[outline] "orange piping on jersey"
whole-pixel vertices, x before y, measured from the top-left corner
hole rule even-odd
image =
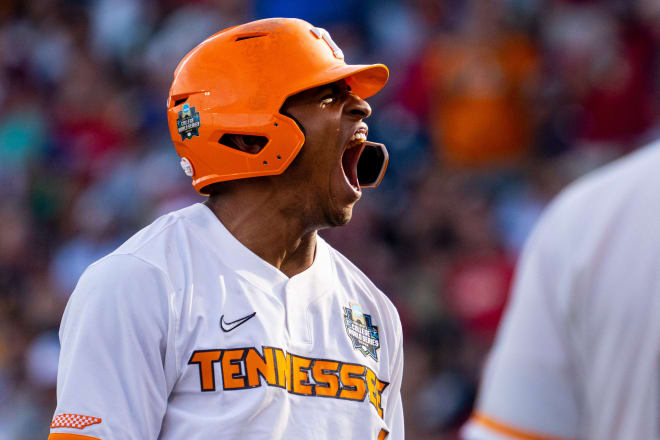
[[[48,440],[100,440],[100,439],[93,437],[86,436],[82,435],[65,433],[51,433],[48,438]]]
[[[568,440],[555,437],[551,437],[528,432],[511,427],[493,419],[479,412],[475,412],[471,417],[471,420],[497,433],[506,435],[514,439],[521,440]]]

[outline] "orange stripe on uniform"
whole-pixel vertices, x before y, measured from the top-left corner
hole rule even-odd
[[[102,440],[97,438],[93,437],[75,434],[63,433],[51,433],[48,438],[48,440]]]
[[[518,440],[568,440],[557,437],[551,437],[533,433],[508,426],[481,413],[475,412],[471,417],[472,421],[481,425],[497,433],[505,435]]]

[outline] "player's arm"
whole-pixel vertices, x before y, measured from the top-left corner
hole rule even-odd
[[[90,267],[81,278],[67,306],[60,330],[61,349],[57,386],[57,406],[51,427],[50,440],[126,439],[135,440],[156,439],[159,434],[169,392],[174,379],[173,354],[168,343],[169,335],[173,334],[168,297],[172,291],[165,274],[150,264],[130,255],[111,255]]]
[[[570,296],[572,272],[571,260],[574,250],[569,236],[560,237],[562,226],[546,216],[527,244],[519,263],[511,299],[483,376],[476,410],[462,432],[464,440],[544,440],[577,438],[579,413],[575,370],[565,323],[567,314],[565,308]]]

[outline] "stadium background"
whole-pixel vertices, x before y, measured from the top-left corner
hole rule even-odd
[[[321,233],[385,290],[400,310],[404,327],[406,363],[403,388],[408,439],[454,439],[473,402],[479,375],[503,307],[519,249],[545,204],[565,185],[591,169],[642,145],[660,133],[660,3],[656,0],[584,1],[570,0],[314,0],[190,0],[1,0],[0,9],[0,440],[45,439],[54,406],[58,349],[57,328],[67,299],[83,269],[161,214],[200,200],[182,172],[168,136],[165,115],[165,98],[176,62],[198,42],[220,29],[257,18],[294,15],[328,29],[350,62],[384,62],[391,68],[391,84],[371,101],[370,139],[384,141],[391,151],[390,169],[380,189],[366,193],[349,226]]]

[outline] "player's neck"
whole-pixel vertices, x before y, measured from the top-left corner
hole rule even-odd
[[[265,194],[256,198],[238,194],[226,194],[219,198],[210,199],[205,203],[236,239],[258,256],[290,277],[302,272],[311,266],[314,260],[316,245],[316,229],[301,223],[301,217],[290,213],[270,194]]]

